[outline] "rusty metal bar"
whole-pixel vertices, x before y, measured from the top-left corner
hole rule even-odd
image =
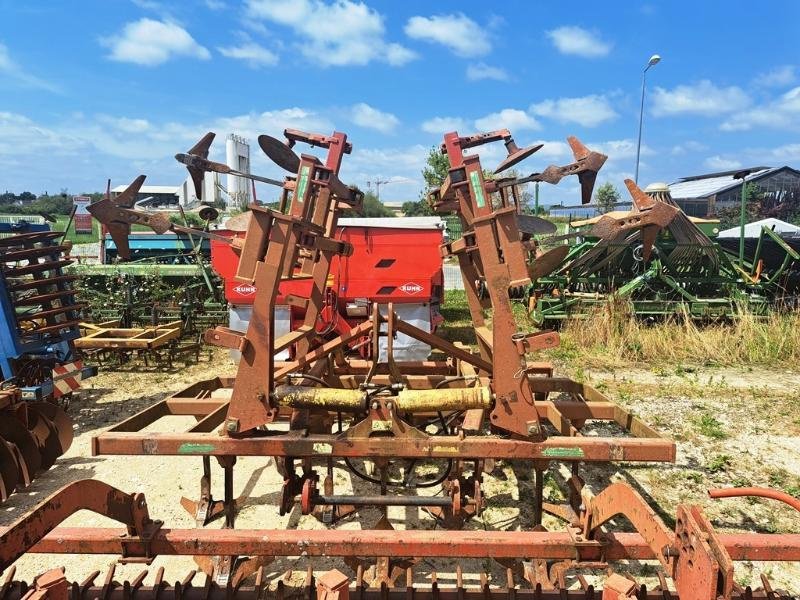
[[[153,555],[196,555],[283,556],[410,556],[440,558],[548,558],[554,560],[576,558],[576,546],[573,536],[566,532],[477,531],[401,530],[343,530],[177,529],[161,528],[147,542]],[[144,543],[127,535],[124,529],[108,528],[57,527],[33,545],[27,552],[46,554],[120,554],[124,546],[132,550],[143,549]],[[748,534],[722,534],[718,536],[734,561],[800,561],[800,534]],[[635,533],[605,533],[597,541],[581,543],[581,556],[587,560],[651,560],[657,557],[642,535]],[[0,528],[1,540],[9,528]]]
[[[302,438],[292,435],[281,434],[262,437],[228,438],[214,434],[192,433],[145,433],[107,432],[93,438],[93,455],[202,455],[225,456],[350,457],[425,458],[500,458],[526,460],[551,459],[566,461],[606,462],[613,461],[675,461],[675,447],[674,441],[663,439],[568,437],[554,437],[541,442],[533,442],[484,436],[472,436],[461,439],[457,436],[435,436],[427,438],[396,438],[392,437],[349,439],[338,438],[330,435],[311,435]]]

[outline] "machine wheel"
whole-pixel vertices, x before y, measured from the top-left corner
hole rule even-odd
[[[56,405],[46,402],[28,403],[29,427],[37,442],[41,455],[42,469],[49,469],[58,457],[62,455],[71,445],[73,438],[72,422],[65,412]]]
[[[17,488],[23,488],[30,484],[41,468],[42,462],[36,439],[20,420],[10,414],[4,416],[0,421],[0,439],[15,446],[18,452],[18,479]]]
[[[5,501],[15,489],[17,485],[19,476],[19,469],[15,454],[11,445],[0,439],[0,502]]]

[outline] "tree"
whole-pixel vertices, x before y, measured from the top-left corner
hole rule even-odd
[[[611,182],[607,182],[597,188],[595,195],[595,203],[599,211],[603,213],[609,212],[613,210],[615,205],[620,201],[620,193]]]
[[[393,211],[380,202],[375,194],[371,191],[367,191],[364,195],[362,212],[360,214],[352,210],[345,211],[343,216],[348,217],[356,217],[360,216],[367,217],[395,217],[396,215]]]
[[[426,159],[426,167],[422,170],[422,175],[426,185],[424,192],[427,194],[431,189],[441,186],[445,179],[448,175],[450,166],[447,156],[441,153],[440,149],[434,146],[430,150]]]
[[[425,198],[418,201],[410,201],[404,202],[401,208],[402,213],[406,216],[429,216],[434,214],[432,208]]]
[[[442,185],[449,172],[449,162],[446,156],[442,154],[439,148],[434,146],[429,151],[426,161],[426,166],[423,168],[422,175],[425,182],[425,188],[421,191],[419,200],[405,202],[402,206],[402,212],[407,216],[426,216],[433,215],[434,212],[427,199],[428,193],[432,190]]]

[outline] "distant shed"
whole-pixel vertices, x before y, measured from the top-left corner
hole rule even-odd
[[[738,206],[741,201],[742,179],[734,179],[734,175],[744,169],[737,169],[729,171],[686,177],[680,179],[669,185],[671,196],[687,215],[699,217],[715,216],[722,209],[732,206]],[[753,185],[762,193],[778,203],[785,199],[800,203],[800,171],[788,166],[781,167],[752,167],[756,170],[744,179],[749,185]]]

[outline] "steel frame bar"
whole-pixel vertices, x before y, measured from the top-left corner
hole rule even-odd
[[[292,434],[278,434],[261,437],[231,438],[213,433],[146,433],[110,431],[92,439],[92,455],[152,455],[322,457],[450,458],[471,459],[490,458],[528,460],[554,460],[570,462],[653,461],[675,461],[675,444],[672,440],[662,439],[572,437],[558,436],[539,442],[499,438],[491,436],[437,436],[418,438],[377,437],[351,438],[316,434],[302,437]]]
[[[448,531],[445,536],[439,530],[296,530],[274,529],[177,529],[161,528],[145,541],[130,535],[123,529],[111,528],[57,527],[34,544],[27,552],[46,554],[121,554],[124,549],[134,555],[148,551],[153,555],[332,556],[393,557],[535,559],[569,560],[579,556],[584,561],[655,560],[659,558],[640,533],[604,533],[598,540],[577,542],[572,534],[564,531]],[[800,534],[746,534],[719,534],[718,538],[734,561],[800,561]],[[0,528],[0,539],[9,529]],[[669,532],[670,542],[675,535]]]

